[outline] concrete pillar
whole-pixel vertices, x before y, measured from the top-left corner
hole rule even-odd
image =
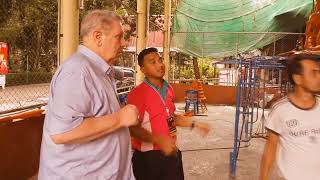
[[[59,13],[58,22],[59,26],[58,31],[59,35],[58,44],[58,65],[60,65],[66,59],[76,51],[79,43],[79,0],[58,0]]]
[[[165,74],[165,78],[168,82],[169,78],[170,60],[170,33],[171,15],[171,0],[163,0],[165,1],[164,6],[165,4],[164,11],[164,32],[163,51],[163,58],[166,69]]]
[[[148,29],[147,31],[148,13],[148,0],[138,0],[137,3],[137,17],[138,15],[137,22],[137,37],[136,52],[137,56],[142,50],[146,48],[147,39],[147,35]],[[136,73],[137,71],[136,78],[136,85],[139,85],[144,80],[144,76],[142,72],[141,73],[140,68],[138,64],[138,59],[136,55]]]

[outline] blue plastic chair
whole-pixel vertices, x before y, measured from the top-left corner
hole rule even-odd
[[[192,105],[193,105],[194,114],[198,114],[199,112],[199,108],[198,93],[199,95],[198,91],[192,90],[187,90],[186,93],[185,108],[185,112],[188,112],[191,104]]]

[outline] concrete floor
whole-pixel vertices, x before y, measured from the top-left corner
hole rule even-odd
[[[231,179],[229,176],[229,154],[232,150],[233,145],[234,121],[235,107],[225,106],[208,106],[208,116],[194,116],[193,119],[209,123],[211,125],[212,129],[208,136],[203,138],[195,132],[186,129],[178,128],[178,145],[183,153],[183,160],[185,176],[185,180],[226,180]],[[239,155],[236,177],[237,180],[255,180],[259,179],[259,169],[261,157],[266,139],[260,138],[254,138],[248,143],[248,147],[241,148]],[[271,178],[273,180],[280,179],[274,171]],[[184,105],[182,104],[177,104],[177,108],[181,110]],[[255,132],[259,124],[258,120],[253,132]],[[244,142],[241,146],[245,146]]]
[[[205,137],[200,136],[196,131],[191,131],[187,128],[178,128],[178,146],[183,154],[183,163],[185,176],[185,180],[227,180],[231,179],[229,176],[229,154],[232,150],[233,146],[234,122],[235,107],[227,106],[212,106],[208,105],[208,116],[193,116],[195,120],[209,123],[212,129],[210,133]],[[260,161],[266,139],[260,138],[254,138],[248,143],[248,147],[241,148],[239,155],[235,180],[259,180],[259,171]],[[177,103],[176,105],[178,113],[183,113],[184,104]],[[274,171],[270,180],[281,180]],[[255,124],[254,133],[259,124],[259,121]],[[28,180],[37,180],[36,175]],[[240,145],[244,146],[245,144]]]

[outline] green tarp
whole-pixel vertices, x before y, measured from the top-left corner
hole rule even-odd
[[[305,24],[313,6],[313,0],[180,0],[174,15],[174,23],[171,46],[179,49],[184,52],[194,56],[203,57],[209,56],[220,57],[235,55],[236,52],[241,53],[246,52],[263,47],[285,36],[284,34],[262,33],[263,32],[304,32]],[[206,33],[198,33],[200,32],[208,32]],[[259,33],[251,33],[253,32],[261,32]]]

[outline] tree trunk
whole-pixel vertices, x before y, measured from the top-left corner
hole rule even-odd
[[[193,57],[193,64],[195,76],[195,79],[200,79],[201,78],[198,64],[198,59],[195,57]]]

